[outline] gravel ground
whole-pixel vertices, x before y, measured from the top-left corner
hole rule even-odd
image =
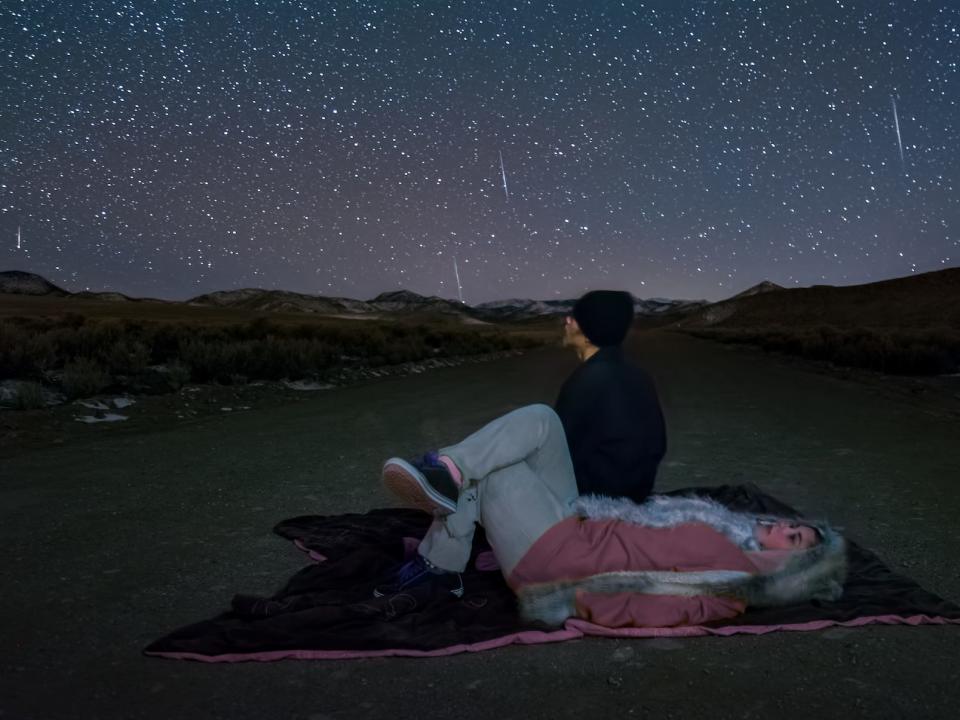
[[[119,432],[106,423],[52,443],[7,448],[0,463],[0,538],[5,554],[0,602],[0,719],[73,718],[380,718],[385,717],[546,718],[590,716],[708,718],[795,717],[954,718],[958,701],[960,627],[874,627],[748,637],[641,640],[591,639],[434,659],[388,659],[212,665],[144,658],[140,648],[163,633],[225,609],[233,592],[269,593],[304,563],[301,554],[269,531],[276,521],[297,514],[359,511],[391,502],[376,482],[381,459],[451,442],[493,417],[529,402],[550,402],[575,361],[561,350],[543,350],[491,363],[448,368],[318,393],[298,402]],[[806,369],[800,364],[676,335],[657,333],[640,336],[634,348],[659,382],[671,435],[659,488],[749,481],[811,514],[824,515],[933,591],[960,601],[956,558],[960,552],[960,420],[923,396]]]

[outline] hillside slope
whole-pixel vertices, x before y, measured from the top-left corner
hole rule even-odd
[[[71,294],[51,283],[40,275],[22,271],[12,270],[0,272],[0,293],[16,294],[40,296],[45,295],[61,297]]]
[[[831,325],[841,328],[869,327],[882,328],[941,327],[960,328],[960,267],[867,284],[841,287],[829,286],[772,290],[746,296],[742,294],[700,310],[679,323],[680,327],[692,329],[708,327],[735,328],[783,326],[792,327]]]

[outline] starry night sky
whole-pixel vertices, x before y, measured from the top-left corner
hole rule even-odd
[[[453,258],[457,256],[465,300],[572,297],[596,287],[624,288],[641,297],[721,299],[765,279],[789,286],[859,283],[960,265],[960,3],[893,0],[605,2],[601,0],[506,2],[214,0],[102,1],[1,0],[0,22],[0,268],[34,271],[65,287],[181,299],[212,290],[254,286],[367,299],[387,289],[457,297]]]

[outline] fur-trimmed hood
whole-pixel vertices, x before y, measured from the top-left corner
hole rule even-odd
[[[699,572],[653,571],[609,572],[576,579],[528,585],[517,590],[521,611],[526,619],[558,625],[576,614],[576,592],[612,594],[628,592],[659,595],[733,597],[753,607],[782,606],[816,599],[834,600],[840,597],[847,572],[846,544],[842,536],[826,524],[802,520],[819,530],[822,540],[815,547],[789,554],[788,559],[774,571],[753,573],[725,570],[712,570]],[[626,499],[586,496],[578,499],[577,510],[582,516],[597,519],[613,518],[649,527],[664,528],[695,522],[707,524],[723,534],[745,551],[755,550],[759,547],[753,533],[757,520],[779,518],[735,512],[712,500],[693,497],[653,496],[641,506]]]

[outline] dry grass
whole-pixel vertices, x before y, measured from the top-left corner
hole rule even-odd
[[[884,328],[839,329],[832,326],[823,325],[805,328],[774,326],[758,328],[704,328],[686,331],[693,335],[723,342],[755,345],[769,351],[779,352],[842,366],[862,368],[890,374],[909,375],[934,375],[954,373],[960,370],[960,331],[947,327],[918,330],[903,330]]]
[[[162,305],[152,318],[111,316],[151,304],[92,302],[98,312],[83,315],[84,304],[62,301],[35,303],[50,298],[30,298],[28,302],[12,302],[13,307],[33,307],[33,317],[0,317],[0,376],[57,385],[70,399],[90,395],[108,389],[147,392],[173,391],[189,381],[234,384],[255,380],[328,378],[345,368],[368,368],[436,358],[474,355],[543,345],[546,339],[536,331],[507,333],[495,326],[464,326],[446,319],[425,323],[409,319],[402,322],[367,321],[362,323],[307,316],[274,316],[231,310]],[[68,312],[51,312],[69,306]]]
[[[16,383],[14,390],[13,407],[20,410],[30,410],[42,408],[46,405],[42,387],[39,383],[27,381]]]
[[[68,399],[88,397],[96,394],[110,387],[114,382],[106,368],[95,360],[88,357],[80,357],[74,360],[66,362],[60,377],[60,387]]]

